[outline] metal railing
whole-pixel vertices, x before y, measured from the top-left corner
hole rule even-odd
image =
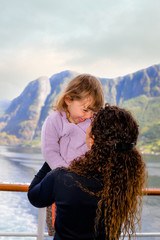
[[[22,232],[24,233],[16,232],[0,232],[0,236],[5,236],[22,237],[36,237],[37,240],[43,240],[45,236],[46,237],[50,237],[49,236],[47,232],[44,232],[45,226],[45,208],[41,208],[37,211],[39,211],[38,216],[38,225],[37,232],[32,233],[28,232]],[[29,184],[14,184],[4,183],[0,183],[0,191],[5,191],[24,192],[28,192]],[[143,190],[143,194],[146,195],[159,195],[160,197],[160,188],[144,188]],[[160,237],[160,232],[153,232],[149,233],[137,233],[132,236],[133,237]]]

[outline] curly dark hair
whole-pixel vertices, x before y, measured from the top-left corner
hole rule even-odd
[[[136,224],[140,223],[142,206],[142,188],[145,182],[145,165],[139,152],[136,148],[123,150],[124,149],[115,149],[115,144],[120,143],[127,143],[136,144],[139,132],[137,123],[130,112],[124,109],[106,104],[105,107],[100,110],[95,117],[92,123],[91,136],[94,140],[91,150],[86,153],[85,156],[73,161],[69,167],[71,171],[88,178],[92,177],[97,178],[101,181],[102,187],[101,192],[91,192],[87,189],[84,190],[99,197],[95,222],[95,226],[98,226],[102,220],[105,225],[106,236],[108,240],[118,239],[123,232],[123,240],[126,234],[128,234],[130,240],[130,234],[135,232]]]

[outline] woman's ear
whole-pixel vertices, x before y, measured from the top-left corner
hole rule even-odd
[[[94,136],[91,137],[91,132],[92,126],[90,125],[87,130],[86,133],[86,145],[87,145],[90,150],[94,142]]]
[[[68,95],[66,95],[64,100],[67,106],[69,106],[71,104],[71,100],[72,101],[70,96]]]
[[[89,143],[89,148],[91,149],[92,146],[94,142],[94,136],[92,139],[90,136]]]

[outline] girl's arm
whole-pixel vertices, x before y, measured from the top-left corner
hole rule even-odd
[[[51,170],[48,164],[45,162],[42,167],[37,174],[36,174],[29,187],[28,194],[28,198],[32,205],[36,206],[34,207],[39,207],[39,208],[48,206],[52,204],[55,200],[54,199],[54,185],[55,179],[54,181],[55,175],[54,171],[51,171]]]
[[[60,147],[59,143],[61,128],[61,118],[55,114],[52,114],[48,116],[48,117],[45,121],[42,127],[41,138],[42,150],[42,154],[46,162],[47,162],[51,169],[55,169],[58,167],[68,167],[68,165],[64,159],[62,157],[60,153]]]

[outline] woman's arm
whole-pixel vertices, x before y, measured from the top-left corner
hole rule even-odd
[[[28,196],[28,198],[32,205],[33,205],[36,207],[45,207],[51,205],[54,201],[55,196],[54,195],[54,187],[55,179],[54,181],[55,175],[55,171],[51,171],[51,169],[47,163],[45,162],[42,167],[37,174],[36,174],[29,187]]]
[[[47,163],[45,162],[41,168],[35,176],[31,183],[29,187],[29,191],[30,190],[34,187],[39,183],[40,183],[43,178],[47,175],[47,173],[51,171],[51,169]]]

